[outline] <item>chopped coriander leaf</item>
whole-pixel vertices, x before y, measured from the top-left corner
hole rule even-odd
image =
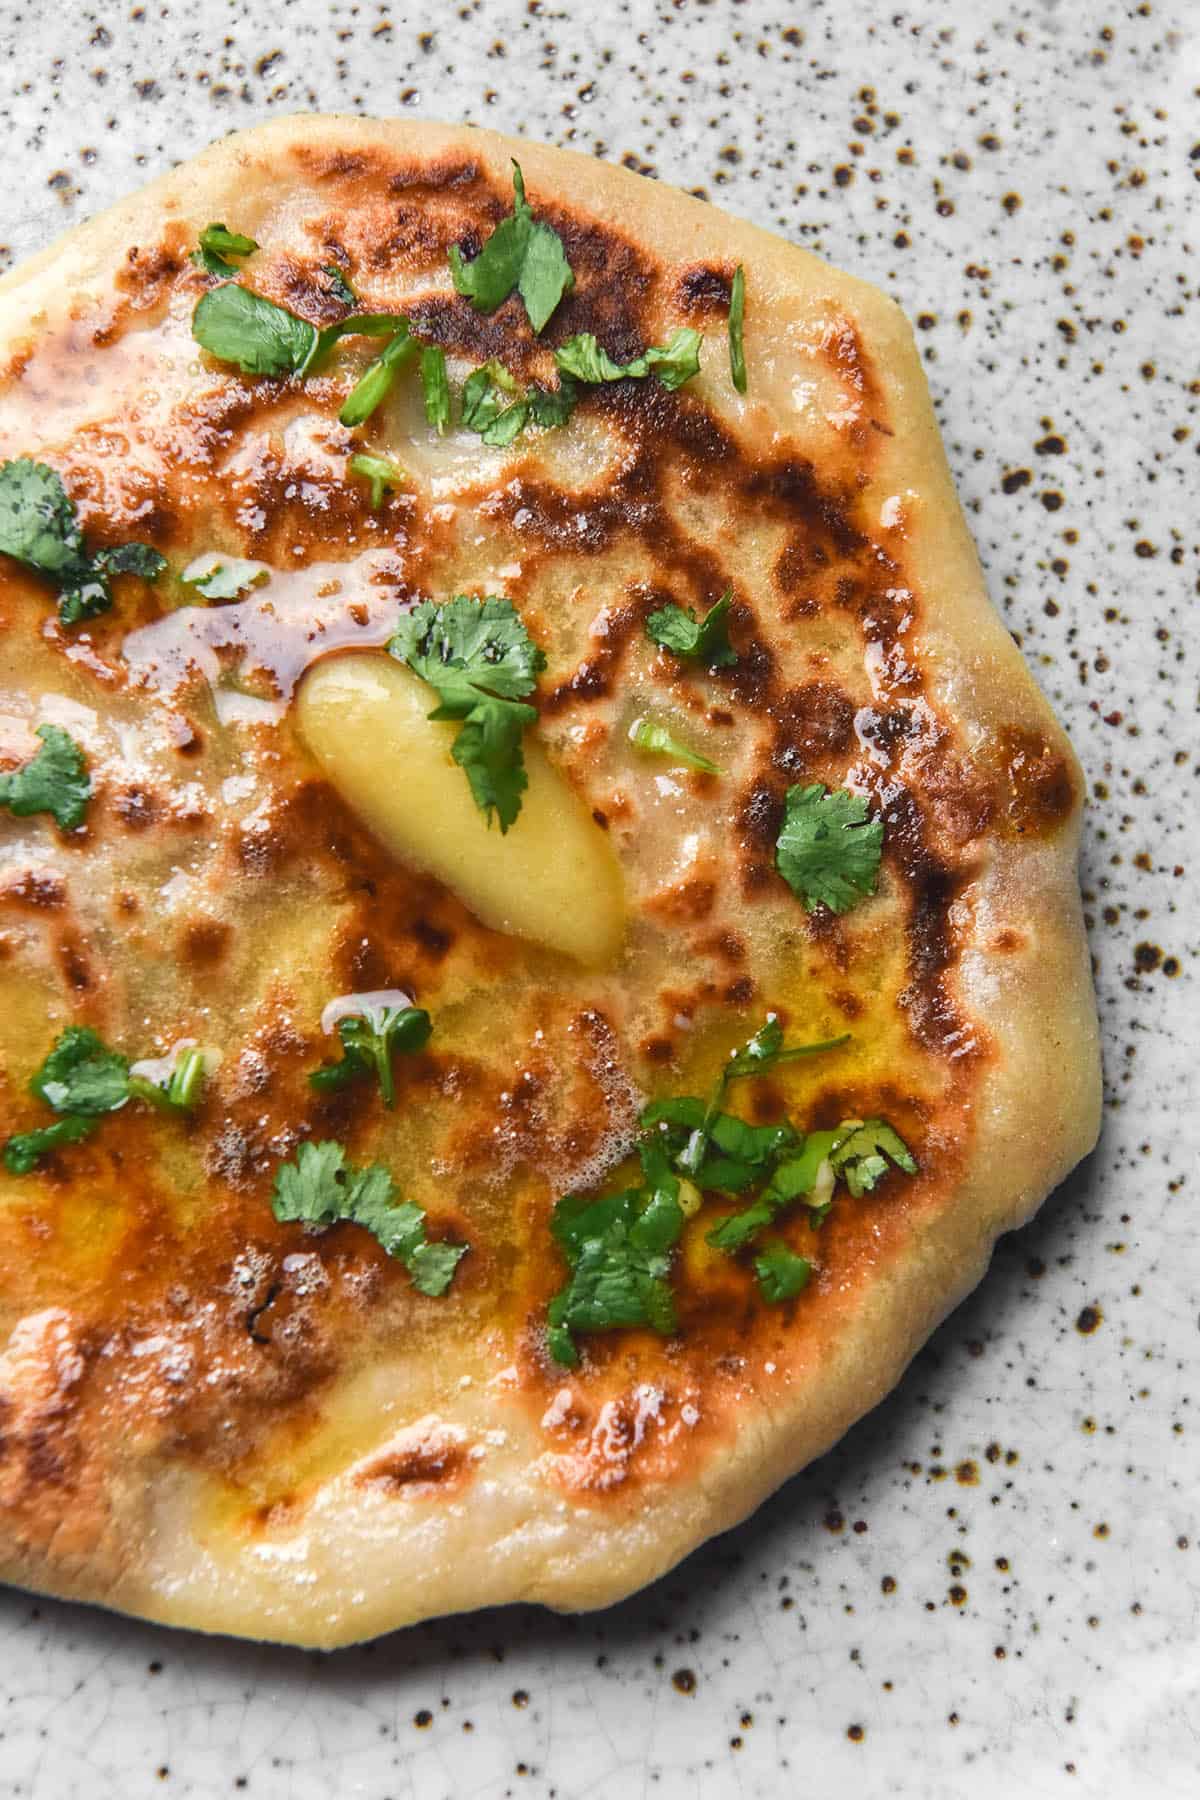
[[[770,1015],[762,1027],[739,1049],[731,1053],[721,1071],[714,1100],[714,1108],[731,1080],[764,1074],[780,1064],[827,1052],[841,1047],[850,1041],[851,1033],[844,1033],[832,1039],[797,1045],[785,1045],[782,1028],[776,1016]]]
[[[523,730],[537,719],[536,709],[519,701],[534,689],[537,674],[546,666],[543,652],[531,641],[511,601],[490,596],[480,601],[461,594],[440,607],[427,600],[403,618],[387,649],[436,690],[441,704],[429,718],[462,722],[450,753],[466,773],[474,798],[490,823],[494,813],[504,833],[516,820],[527,783],[522,746]]]
[[[87,1027],[71,1026],[63,1032],[30,1082],[30,1090],[57,1111],[95,1117],[120,1109],[128,1100],[128,1063],[125,1057],[109,1049],[97,1033]]]
[[[793,1062],[802,1057],[818,1057],[849,1042],[849,1033],[814,1044],[783,1045],[783,1028],[773,1014],[744,1046],[730,1055],[718,1075],[707,1104],[692,1099],[651,1103],[642,1113],[642,1127],[665,1126],[676,1170],[701,1187],[705,1182],[705,1170],[719,1178],[708,1183],[733,1193],[750,1184],[743,1177],[743,1164],[766,1176],[766,1159],[796,1141],[792,1131],[774,1141],[768,1136],[756,1136],[756,1129],[719,1111],[729,1083],[749,1075],[765,1075],[780,1062]],[[710,1153],[715,1144],[720,1160],[715,1166]],[[766,1127],[766,1132],[779,1132],[782,1127]]]
[[[717,775],[722,772],[716,765],[703,756],[687,747],[664,726],[647,719],[638,719],[630,728],[629,737],[636,747],[650,753],[659,754],[702,772]]]
[[[305,375],[344,335],[408,336],[407,322],[397,314],[355,314],[319,331],[316,326],[237,283],[227,283],[206,293],[196,305],[192,320],[192,336],[217,359],[234,363],[243,373],[276,377],[292,374]]]
[[[383,501],[385,490],[403,487],[406,480],[405,472],[391,460],[366,453],[358,453],[349,458],[348,467],[350,471],[368,481],[371,489],[369,504],[372,510],[378,510]]]
[[[882,1119],[872,1119],[843,1130],[848,1132],[830,1154],[830,1163],[836,1174],[843,1177],[852,1196],[856,1198],[875,1187],[888,1168],[888,1159],[908,1175],[918,1173],[918,1166],[910,1151],[893,1127]]]
[[[180,579],[184,584],[195,588],[209,600],[237,599],[270,579],[270,568],[261,562],[210,552],[197,557],[182,571]]]
[[[883,823],[869,818],[866,798],[845,790],[830,791],[819,782],[808,786],[793,786],[787,790],[785,817],[776,845],[776,868],[810,913],[822,904],[835,913],[844,913],[865,896],[875,893],[883,841]]]
[[[29,1173],[35,1168],[42,1157],[65,1144],[77,1142],[91,1134],[97,1128],[97,1119],[83,1115],[65,1115],[49,1126],[15,1136],[8,1140],[4,1152],[4,1164],[11,1174],[21,1175]]]
[[[759,1287],[764,1299],[770,1303],[777,1304],[797,1296],[807,1286],[813,1268],[808,1259],[793,1252],[783,1243],[767,1247],[754,1258],[754,1267]]]
[[[435,428],[440,436],[445,434],[451,424],[451,401],[445,353],[438,345],[428,345],[421,350],[420,371],[426,417],[429,424]]]
[[[676,390],[699,372],[702,335],[692,327],[676,328],[666,346],[652,346],[626,364],[617,364],[599,344],[593,333],[581,333],[567,340],[555,353],[556,363],[563,374],[590,385],[630,378],[643,378],[654,372],[662,385],[670,391]]]
[[[94,568],[106,574],[131,573],[145,580],[154,580],[167,569],[167,560],[156,548],[137,542],[130,543],[109,548],[102,548],[94,553],[92,560]]]
[[[355,427],[365,422],[382,402],[390,391],[399,369],[416,355],[418,346],[406,323],[401,321],[400,326],[379,356],[371,362],[345,401],[339,414],[340,423],[348,427]]]
[[[670,1254],[682,1231],[685,1215],[679,1203],[679,1183],[664,1166],[646,1187],[590,1200],[569,1195],[557,1203],[550,1226],[570,1269],[568,1282],[549,1304],[546,1339],[552,1358],[563,1366],[575,1367],[579,1359],[572,1332],[647,1326],[667,1336],[676,1329],[675,1307],[669,1280]]]
[[[462,421],[464,426],[480,434],[485,442],[495,447],[504,447],[516,437],[528,421],[528,403],[522,398],[511,398],[518,394],[517,383],[505,368],[494,358],[471,373],[464,384],[462,396]]]
[[[747,390],[747,377],[744,350],[743,328],[745,288],[744,268],[739,263],[733,278],[728,320],[729,351],[731,376],[735,390],[744,395]]]
[[[464,385],[462,399],[462,421],[464,426],[479,433],[484,442],[494,447],[507,447],[530,424],[548,428],[562,426],[569,419],[576,403],[576,385],[565,376],[557,389],[548,389],[535,384],[522,396],[512,375],[494,358],[471,373]]]
[[[570,418],[577,403],[578,395],[576,384],[568,376],[560,374],[558,388],[547,388],[537,384],[532,385],[526,397],[530,423],[546,428],[556,428],[565,425]]]
[[[322,271],[329,279],[329,288],[331,295],[347,308],[355,308],[358,304],[358,297],[345,275],[336,264],[322,265]]]
[[[646,634],[659,646],[682,658],[695,660],[711,670],[733,666],[739,660],[729,641],[727,619],[734,591],[729,588],[699,621],[689,607],[687,612],[672,602],[650,614],[646,622]]]
[[[210,290],[200,299],[193,314],[192,333],[197,342],[218,359],[236,364],[244,373],[274,377],[306,370],[316,355],[320,335],[314,325],[234,282]]]
[[[397,1202],[392,1177],[381,1164],[358,1170],[348,1163],[343,1146],[335,1141],[301,1144],[293,1162],[283,1164],[276,1173],[271,1206],[276,1220],[326,1226],[348,1221],[372,1233],[386,1253],[404,1264],[419,1291],[434,1298],[445,1294],[467,1246],[427,1240],[425,1210],[411,1202]]]
[[[564,294],[574,286],[574,277],[558,234],[542,221],[535,220],[527,201],[520,166],[513,161],[514,207],[511,215],[499,223],[476,257],[466,263],[458,246],[452,245],[448,254],[454,287],[479,311],[492,312],[517,288],[535,335],[545,327]]]
[[[374,1007],[364,1004],[362,1016],[341,1018],[337,1029],[343,1052],[340,1062],[324,1065],[309,1076],[310,1085],[319,1090],[335,1089],[362,1077],[378,1078],[385,1106],[391,1109],[396,1104],[392,1059],[396,1053],[416,1053],[427,1044],[432,1028],[429,1012],[413,1007]]]
[[[17,770],[0,774],[0,804],[19,818],[45,812],[52,815],[61,830],[72,829],[82,824],[92,790],[85,760],[80,747],[67,732],[51,723],[37,727],[36,735],[42,740],[41,747],[30,761]]]
[[[59,618],[69,626],[108,610],[113,605],[109,574],[131,572],[151,580],[167,566],[160,553],[146,545],[130,544],[89,553],[84,544],[74,505],[55,470],[23,458],[0,464],[0,551],[52,581],[58,589]]]
[[[146,1100],[164,1112],[189,1112],[200,1103],[206,1074],[206,1063],[203,1051],[192,1045],[181,1046],[173,1068],[164,1080],[158,1081],[148,1074],[139,1072],[136,1064],[130,1071],[128,1090],[130,1097]]]
[[[231,257],[246,258],[259,248],[256,241],[245,235],[229,231],[223,223],[214,223],[205,228],[198,237],[199,248],[189,257],[193,264],[216,276],[225,277],[237,276],[241,272],[239,265],[227,260]]]
[[[746,1246],[760,1231],[773,1222],[776,1210],[764,1201],[759,1201],[741,1212],[729,1215],[706,1234],[706,1241],[715,1248],[732,1254]]]
[[[74,506],[56,472],[44,465],[22,458],[0,465],[0,551],[65,587],[92,567],[83,543]]]
[[[12,1173],[29,1173],[44,1153],[89,1135],[104,1115],[120,1110],[132,1098],[148,1099],[165,1111],[178,1112],[190,1110],[198,1103],[205,1073],[205,1054],[185,1043],[167,1080],[160,1083],[132,1070],[125,1056],[107,1047],[97,1033],[87,1027],[71,1026],[62,1033],[30,1081],[30,1091],[63,1116],[56,1124],[9,1140],[4,1162]]]

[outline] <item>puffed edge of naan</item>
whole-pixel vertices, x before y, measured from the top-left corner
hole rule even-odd
[[[704,1541],[740,1522],[783,1482],[824,1452],[891,1390],[931,1331],[983,1277],[997,1236],[1022,1224],[1097,1140],[1101,1104],[1098,1029],[1076,872],[1080,804],[1052,841],[988,838],[983,871],[959,904],[974,912],[973,944],[958,963],[956,992],[967,1010],[984,1012],[996,1050],[979,1095],[969,1168],[952,1204],[916,1230],[904,1255],[877,1277],[847,1329],[831,1344],[820,1377],[769,1418],[756,1408],[729,1454],[717,1455],[693,1484],[580,1506],[538,1476],[545,1440],[514,1426],[460,1495],[438,1495],[430,1506],[381,1495],[346,1470],[320,1488],[291,1540],[214,1555],[194,1524],[201,1480],[183,1467],[122,1470],[101,1498],[109,1516],[101,1550],[77,1568],[0,1551],[0,1579],[179,1626],[321,1647],[340,1646],[436,1615],[522,1600],[573,1611],[607,1606],[652,1582]],[[414,158],[467,155],[485,165],[505,193],[515,153],[532,193],[556,194],[620,232],[652,219],[656,256],[682,264],[702,258],[746,264],[751,293],[793,295],[801,307],[828,299],[852,317],[886,395],[895,436],[885,442],[878,474],[917,509],[905,553],[924,595],[923,668],[941,703],[974,730],[1033,727],[1068,758],[1079,797],[1084,783],[1073,753],[990,600],[953,485],[912,333],[901,310],[877,290],[769,233],[671,188],[583,155],[458,126],[300,114],[233,135],[16,268],[0,281],[0,344],[11,351],[89,295],[104,298],[132,242],[152,243],[172,216],[199,230],[213,218],[238,219],[240,201],[286,152],[382,149]],[[1000,924],[1016,928],[1023,944],[1000,963],[978,948]]]

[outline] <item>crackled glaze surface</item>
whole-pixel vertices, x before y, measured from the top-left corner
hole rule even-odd
[[[7,1592],[0,1596],[0,1786],[22,1796],[181,1794],[608,1794],[637,1781],[656,1793],[775,1795],[803,1780],[817,1794],[1187,1793],[1195,1777],[1195,1454],[1189,1380],[1199,1263],[1188,1219],[1197,896],[1187,826],[1195,811],[1196,547],[1189,534],[1197,406],[1185,308],[1194,307],[1194,164],[1187,120],[1197,45],[1182,8],[1140,7],[1070,19],[1056,7],[910,9],[631,4],[573,18],[547,4],[462,7],[440,17],[307,1],[273,15],[204,2],[61,19],[43,4],[0,11],[17,50],[0,104],[23,179],[0,213],[5,256],[19,257],[226,129],[304,106],[467,118],[600,153],[702,192],[883,285],[916,319],[950,455],[997,601],[1076,741],[1092,790],[1083,872],[1106,1036],[1108,1102],[1102,1146],[1029,1231],[1001,1246],[990,1278],[919,1359],[897,1396],[756,1517],[631,1604],[582,1621],[514,1611],[426,1627],[331,1660],[182,1637]]]

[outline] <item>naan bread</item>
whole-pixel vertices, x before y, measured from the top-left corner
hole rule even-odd
[[[157,583],[118,575],[114,609],[67,628],[44,581],[0,557],[0,724],[9,769],[30,755],[33,725],[58,723],[87,753],[94,794],[81,830],[0,812],[0,1121],[5,1137],[48,1122],[26,1085],[60,1031],[85,1024],[131,1057],[191,1039],[221,1054],[198,1111],[180,1120],[131,1104],[0,1191],[0,1575],[17,1584],[206,1630],[332,1647],[434,1614],[517,1600],[588,1609],[626,1596],[747,1513],[886,1394],[935,1325],[983,1275],[996,1235],[1020,1225],[1095,1141],[1099,1112],[1097,1031],[1075,870],[1083,782],[1069,747],[985,594],[907,324],[889,299],[781,240],[670,189],[577,155],[460,128],[306,116],[231,137],[14,271],[0,285],[0,455],[41,459],[60,474],[90,545],[151,542],[171,566]],[[385,848],[301,739],[293,694],[307,664],[349,649],[378,659],[404,605],[459,593],[508,596],[549,661],[538,681],[536,751],[619,872],[619,950],[582,960],[483,922],[455,891]],[[613,1184],[647,1096],[706,1093],[725,1055],[771,1012],[794,1039],[853,1038],[729,1094],[743,1116],[816,1125],[882,1114],[900,1131],[920,1170],[838,1198],[820,1233],[789,1213],[781,1234],[816,1267],[797,1300],[765,1305],[748,1266],[705,1248],[718,1203],[690,1222],[673,1273],[680,1329],[583,1333],[579,1368],[564,1371],[546,1352],[546,1305],[565,1277],[548,1221],[557,1198]],[[201,354],[189,325],[211,278],[188,260],[201,230],[218,219],[259,242],[244,284],[320,325],[343,314],[324,269],[339,269],[370,311],[402,311],[461,375],[494,355],[520,378],[553,382],[552,346],[587,330],[619,361],[689,325],[705,332],[701,374],[674,393],[652,377],[588,389],[569,424],[492,449],[469,431],[432,432],[411,369],[361,432],[337,424],[338,408],[379,342],[349,337],[312,377],[255,378]],[[343,1142],[356,1166],[381,1161],[439,1238],[471,1246],[442,1298],[427,1297],[365,1229],[276,1222],[274,1174],[306,1139]],[[886,828],[879,891],[843,915],[806,910],[772,866],[785,789],[816,782],[861,793]],[[560,234],[576,281],[537,340],[516,295],[487,315],[452,290],[447,248],[476,249],[512,205],[510,157],[519,157],[533,210]],[[396,1110],[368,1083],[321,1095],[307,1076],[331,1051],[319,1021],[333,996],[403,989],[434,1019],[427,1047],[396,1062]],[[730,586],[736,666],[712,673],[656,650],[643,625],[667,601],[702,611]],[[270,579],[232,602],[200,605],[178,572],[212,551],[254,559]],[[721,768],[714,777],[635,751],[627,731],[649,713]],[[747,394],[731,385],[725,326],[735,266],[745,267]],[[402,466],[408,483],[376,509],[346,459],[364,446]],[[599,902],[564,875],[566,938]],[[407,782],[379,744],[379,790]]]

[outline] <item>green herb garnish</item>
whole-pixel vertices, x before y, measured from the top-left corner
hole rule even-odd
[[[132,573],[152,580],[166,568],[166,558],[150,546],[134,543],[89,553],[84,544],[74,505],[55,470],[24,458],[0,464],[0,551],[50,580],[58,590],[58,613],[63,624],[72,625],[108,610],[112,606],[111,574]]]
[[[240,368],[244,373],[276,377],[309,372],[344,335],[408,336],[408,323],[397,314],[356,314],[322,329],[232,281],[209,291],[199,300],[192,317],[192,336],[211,354]]]
[[[686,611],[673,602],[650,614],[646,621],[646,635],[660,647],[686,660],[694,660],[710,670],[734,666],[738,659],[728,638],[728,616],[734,591],[729,588],[701,619],[697,620],[690,608]]]
[[[321,1091],[336,1089],[365,1077],[378,1079],[385,1106],[390,1109],[395,1105],[395,1089],[392,1060],[397,1053],[416,1053],[428,1042],[432,1027],[429,1012],[410,1006],[396,1007],[364,1001],[360,1016],[341,1018],[337,1028],[343,1054],[338,1062],[324,1065],[309,1075],[310,1086]]]
[[[547,1318],[547,1345],[554,1360],[573,1367],[579,1359],[572,1332],[644,1325],[668,1334],[676,1328],[669,1259],[687,1218],[700,1206],[703,1192],[754,1193],[749,1204],[719,1220],[706,1234],[708,1244],[733,1256],[755,1243],[785,1210],[802,1200],[814,1230],[824,1222],[839,1178],[855,1197],[874,1186],[887,1166],[884,1155],[910,1175],[918,1166],[896,1131],[882,1119],[844,1121],[837,1129],[801,1134],[789,1121],[757,1126],[720,1109],[730,1081],[767,1073],[787,1062],[839,1048],[848,1038],[788,1046],[773,1015],[745,1044],[726,1059],[708,1100],[693,1096],[664,1097],[649,1104],[640,1115],[642,1185],[597,1198],[569,1196],[557,1202],[551,1228],[569,1265],[569,1282],[551,1301]],[[779,1303],[800,1294],[812,1273],[810,1260],[777,1241],[762,1247],[753,1263],[760,1292],[768,1302]]]
[[[523,395],[511,374],[494,358],[471,373],[464,385],[462,399],[462,421],[464,426],[479,433],[484,442],[494,447],[506,447],[530,424],[552,429],[565,424],[573,411],[577,398],[575,382],[564,376],[556,390],[535,384]]]
[[[245,235],[229,231],[223,223],[213,223],[200,233],[198,249],[189,257],[193,264],[218,277],[235,277],[241,273],[239,264],[226,260],[231,257],[242,259],[254,253],[259,247],[256,241]]]
[[[503,833],[516,821],[527,782],[522,749],[522,731],[537,718],[536,710],[520,700],[534,689],[537,674],[545,667],[545,655],[531,639],[510,600],[490,596],[480,600],[461,594],[440,607],[426,600],[403,618],[387,649],[436,690],[441,703],[430,719],[462,721],[450,754],[466,772],[475,801],[490,822],[494,813]]]
[[[329,289],[332,297],[348,308],[353,310],[358,304],[358,296],[340,268],[336,264],[322,265],[322,272],[329,278]]]
[[[98,1120],[87,1115],[69,1115],[61,1118],[51,1125],[12,1137],[5,1146],[4,1163],[10,1173],[20,1175],[32,1172],[42,1157],[67,1144],[77,1142],[90,1135],[97,1128]]]
[[[649,753],[662,755],[697,770],[715,775],[722,773],[717,765],[685,745],[664,726],[647,719],[636,720],[629,732],[630,741],[638,748]]]
[[[432,1242],[427,1238],[425,1209],[411,1202],[397,1202],[391,1174],[379,1163],[358,1171],[348,1163],[343,1146],[335,1141],[301,1144],[293,1162],[283,1164],[276,1173],[271,1206],[276,1220],[326,1226],[341,1222],[353,1223],[370,1232],[388,1255],[404,1263],[418,1291],[432,1297],[444,1296],[467,1246],[448,1242]]]
[[[345,426],[353,428],[365,422],[382,402],[390,391],[399,370],[417,354],[418,346],[406,322],[401,321],[400,326],[379,356],[371,362],[345,401],[339,414],[339,420]]]
[[[391,460],[367,453],[357,453],[349,459],[348,467],[350,471],[368,481],[371,489],[369,504],[372,510],[378,510],[382,504],[385,492],[403,487],[406,479],[405,472]]]
[[[798,1147],[777,1162],[768,1184],[751,1207],[727,1216],[706,1234],[709,1244],[732,1255],[756,1238],[780,1214],[801,1199],[807,1207],[812,1228],[819,1228],[831,1209],[836,1181],[842,1178],[854,1199],[873,1189],[892,1163],[909,1175],[918,1173],[918,1165],[894,1127],[881,1119],[843,1121],[835,1130],[815,1131],[798,1141]]]
[[[831,791],[819,783],[792,787],[787,790],[785,816],[776,845],[776,868],[810,913],[822,904],[838,915],[847,911],[863,897],[875,893],[883,841],[883,821],[869,818],[866,798],[845,790]]]
[[[64,1116],[59,1123],[10,1138],[3,1153],[6,1167],[14,1174],[30,1173],[42,1156],[64,1144],[75,1142],[91,1134],[103,1116],[121,1109],[132,1098],[149,1099],[171,1111],[190,1110],[199,1100],[204,1074],[203,1053],[187,1051],[178,1061],[169,1081],[161,1087],[131,1073],[127,1058],[108,1047],[91,1027],[70,1026],[62,1033],[29,1083],[31,1093]]]
[[[745,287],[744,267],[739,264],[733,277],[728,318],[729,353],[731,375],[734,387],[741,395],[747,392],[747,377],[744,351],[743,330]]]
[[[32,759],[21,768],[0,775],[0,804],[19,818],[45,812],[52,815],[61,830],[72,829],[82,824],[92,789],[82,749],[66,731],[52,724],[42,724],[35,733],[43,742]]]
[[[888,1168],[888,1159],[908,1175],[917,1174],[917,1164],[900,1136],[885,1120],[872,1119],[859,1124],[850,1123],[842,1128],[848,1132],[830,1153],[830,1164],[836,1174],[843,1177],[851,1194],[856,1198],[875,1187]]]
[[[270,579],[270,567],[259,562],[231,556],[225,557],[217,553],[208,553],[194,559],[182,573],[180,579],[185,585],[196,588],[207,600],[234,600]]]
[[[785,1045],[781,1025],[772,1015],[742,1048],[732,1053],[723,1065],[707,1104],[691,1099],[652,1103],[642,1114],[642,1126],[660,1125],[683,1130],[682,1138],[670,1142],[675,1168],[704,1187],[704,1172],[713,1142],[726,1158],[732,1152],[734,1160],[750,1164],[754,1171],[764,1166],[768,1156],[796,1140],[789,1126],[786,1137],[774,1143],[761,1136],[752,1153],[744,1136],[738,1145],[722,1144],[717,1135],[717,1121],[726,1118],[726,1130],[739,1127],[742,1134],[750,1130],[743,1122],[721,1114],[721,1107],[730,1081],[764,1074],[785,1063],[838,1049],[850,1040],[848,1032],[834,1039],[793,1046]],[[708,1186],[730,1186],[728,1182],[709,1181]]]
[[[579,381],[592,385],[630,378],[643,378],[653,372],[661,384],[670,391],[676,390],[699,372],[702,335],[692,327],[676,328],[666,346],[652,346],[626,364],[617,364],[600,346],[593,333],[581,333],[567,340],[555,353],[555,360],[561,372]]]
[[[551,1300],[547,1315],[547,1345],[554,1360],[565,1367],[577,1366],[579,1359],[572,1332],[647,1326],[667,1336],[677,1327],[670,1281],[670,1255],[682,1231],[685,1215],[679,1202],[680,1182],[660,1161],[660,1167],[651,1162],[644,1187],[591,1200],[569,1195],[556,1204],[550,1226],[571,1272],[566,1286]]]
[[[107,1047],[95,1031],[86,1027],[72,1026],[63,1032],[30,1083],[31,1091],[57,1111],[96,1117],[121,1108],[128,1100],[128,1063],[125,1057]]]
[[[754,1267],[760,1291],[767,1303],[778,1304],[797,1296],[807,1286],[812,1270],[812,1264],[808,1259],[795,1253],[783,1243],[768,1245],[754,1260]]]
[[[199,1103],[206,1075],[206,1063],[203,1051],[191,1045],[181,1048],[174,1066],[164,1081],[158,1082],[137,1073],[131,1073],[128,1080],[129,1097],[148,1101],[162,1111],[171,1113],[190,1112]]]
[[[559,235],[544,222],[535,220],[526,199],[524,183],[519,165],[513,161],[514,206],[512,214],[498,225],[473,261],[465,262],[457,245],[451,246],[448,255],[454,286],[478,311],[493,312],[516,289],[520,294],[534,334],[541,332],[565,293],[574,287],[574,278]]]
[[[445,353],[438,345],[428,345],[421,350],[420,373],[427,422],[437,430],[439,436],[445,435],[451,424],[451,400]]]
[[[30,1091],[56,1112],[70,1116],[57,1123],[10,1139],[5,1148],[4,1163],[11,1173],[23,1174],[31,1171],[43,1155],[65,1143],[75,1142],[92,1133],[101,1117],[124,1106],[129,1098],[127,1059],[110,1050],[91,1028],[74,1026],[64,1031],[30,1081]]]
[[[236,283],[227,283],[204,294],[193,313],[192,337],[218,359],[236,364],[244,373],[274,377],[294,373],[303,374],[315,359],[322,337],[316,326]]]

